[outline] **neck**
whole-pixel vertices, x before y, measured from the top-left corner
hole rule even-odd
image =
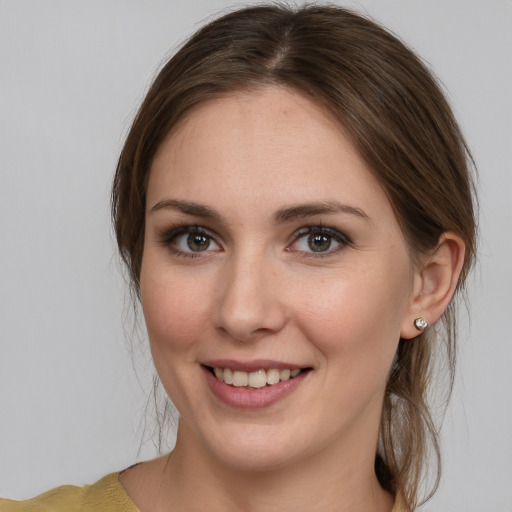
[[[366,457],[361,457],[361,451],[357,445],[343,450],[333,448],[332,444],[325,450],[294,464],[263,471],[229,467],[215,459],[207,452],[185,425],[181,425],[175,450],[168,457],[160,477],[161,484],[158,511],[165,511],[177,509],[185,511],[208,510],[212,512],[227,512],[243,510],[247,512],[281,512],[290,510],[296,512],[332,511],[341,512],[390,512],[394,500],[379,485],[373,469],[374,447],[365,448]]]

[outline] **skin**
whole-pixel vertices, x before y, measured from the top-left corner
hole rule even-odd
[[[205,103],[185,119],[164,141],[153,162],[148,186],[145,242],[141,274],[141,298],[155,365],[167,393],[181,414],[176,447],[170,456],[136,466],[121,475],[121,483],[142,511],[157,510],[331,511],[391,511],[394,499],[380,488],[373,469],[384,390],[400,337],[411,338],[418,334],[412,324],[419,311],[431,314],[430,322],[443,311],[439,290],[440,276],[447,276],[443,300],[453,293],[452,267],[460,260],[460,246],[449,237],[444,262],[416,269],[387,197],[340,126],[311,101],[287,89],[271,87],[235,94]],[[268,407],[249,410],[227,406],[214,396],[207,384],[202,362],[220,358],[244,361],[267,359],[312,369],[290,395]],[[204,230],[206,251],[193,251],[187,244],[188,232],[168,235],[178,225]],[[305,229],[331,228],[323,232],[326,250],[312,252]],[[334,211],[299,211],[292,208],[314,204]],[[209,214],[183,207],[185,202],[207,207]],[[426,277],[424,268],[434,269]]]

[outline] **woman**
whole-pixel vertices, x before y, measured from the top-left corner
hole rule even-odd
[[[466,144],[441,91],[420,61],[401,42],[373,23],[341,8],[264,6],[240,10],[213,21],[191,38],[160,72],[141,106],[121,153],[113,189],[113,216],[119,248],[143,308],[155,365],[163,385],[180,414],[176,446],[171,454],[109,476],[88,489],[56,489],[32,502],[58,510],[76,506],[80,510],[219,510],[244,509],[410,511],[421,501],[420,486],[429,448],[439,451],[426,395],[435,356],[447,357],[452,373],[455,338],[452,298],[462,289],[475,251],[475,224]],[[20,505],[3,501],[0,510],[20,510]]]

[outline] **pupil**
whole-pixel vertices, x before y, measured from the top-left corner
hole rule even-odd
[[[193,251],[202,251],[206,250],[209,246],[209,241],[207,237],[203,235],[197,234],[190,234],[187,239],[187,244],[189,248]]]
[[[308,244],[311,250],[315,252],[320,252],[325,251],[329,249],[331,244],[331,238],[328,236],[320,234],[312,235],[308,238]]]

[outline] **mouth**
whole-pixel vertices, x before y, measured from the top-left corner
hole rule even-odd
[[[266,369],[262,368],[254,371],[245,371],[219,367],[212,367],[203,365],[211,374],[215,376],[217,380],[223,383],[236,388],[248,388],[259,389],[274,386],[280,383],[286,382],[296,378],[300,375],[311,371],[312,367],[300,368],[270,368]]]

